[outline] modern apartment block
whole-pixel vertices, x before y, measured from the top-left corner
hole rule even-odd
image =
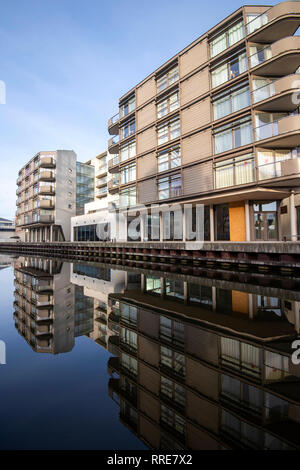
[[[74,151],[64,150],[57,150],[49,152],[40,152],[31,159],[19,172],[17,183],[17,195],[16,230],[26,242],[35,242],[70,241],[70,218],[83,211],[84,204],[94,199],[94,167],[88,164],[76,162],[76,155]]]
[[[299,96],[300,37],[295,34],[300,24],[300,2],[282,2],[274,6],[243,6],[208,31],[140,82],[119,99],[119,113],[108,121],[110,159],[107,168],[112,176],[108,189],[118,207],[171,203],[186,204],[205,204],[205,241],[255,241],[300,240],[300,133]],[[142,223],[140,241],[152,240],[151,231]],[[161,212],[153,215],[153,223],[161,228],[165,220]],[[184,225],[182,235],[174,239],[185,240]],[[159,239],[163,240],[163,229]]]

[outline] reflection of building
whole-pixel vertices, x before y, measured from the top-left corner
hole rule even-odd
[[[178,203],[180,213],[184,202],[205,204],[205,241],[241,241],[296,240],[300,235],[300,198],[299,189],[300,161],[299,156],[300,130],[299,102],[293,99],[299,88],[300,38],[294,35],[300,24],[300,3],[289,1],[272,6],[243,6],[227,17],[150,74],[119,99],[119,113],[108,121],[108,130],[111,135],[107,146],[111,156],[108,162],[108,169],[112,176],[108,189],[118,207],[171,203]],[[182,231],[176,237],[173,228],[171,240],[185,240],[185,224],[181,221]],[[152,241],[153,234],[142,227],[140,241]],[[153,223],[162,227],[166,223],[161,209],[159,218],[153,214]],[[165,237],[160,229],[160,241]]]
[[[19,258],[15,263],[15,291],[14,312],[15,325],[19,332],[36,352],[42,352],[56,354],[71,351],[74,346],[74,338],[83,334],[89,334],[92,328],[92,320],[93,310],[88,309],[89,300],[85,298],[80,289],[70,283],[69,265],[54,260],[35,258]]]
[[[108,304],[108,295],[111,293],[118,293],[123,292],[128,275],[126,272],[113,270],[103,265],[90,265],[78,263],[71,264],[71,282],[76,285],[76,288],[83,288],[84,295],[93,301],[93,325],[89,336],[100,345],[114,354],[117,352],[114,346],[119,343],[117,338],[118,330],[113,324],[112,328],[109,324],[108,319],[110,312]]]
[[[109,383],[109,393],[120,405],[120,419],[152,449],[216,449],[231,448],[278,449],[299,448],[300,412],[300,368],[291,363],[291,343],[296,336],[294,326],[298,329],[299,321],[299,291],[282,299],[268,296],[268,288],[260,287],[260,294],[227,290],[224,286],[216,288],[216,282],[208,279],[171,277],[167,278],[142,274],[140,288],[109,296],[111,312],[108,320],[119,328],[119,350],[118,357],[109,358],[108,369],[112,377]]]

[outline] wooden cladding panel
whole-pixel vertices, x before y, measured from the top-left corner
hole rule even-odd
[[[188,163],[194,162],[208,157],[212,155],[211,130],[209,129],[204,131],[197,133],[189,137],[184,138],[182,141],[182,151],[181,149],[182,157],[182,164],[184,165]]]
[[[149,125],[155,121],[156,119],[156,109],[155,102],[153,101],[138,111],[137,112],[137,130],[139,130]]]
[[[187,168],[183,169],[183,185],[184,195],[193,194],[197,194],[213,190],[213,182],[212,165],[212,161],[200,164]]]
[[[181,127],[183,135],[205,125],[210,123],[211,120],[210,115],[210,98],[205,99],[200,101],[190,106],[182,111],[182,116]]]
[[[151,99],[151,98],[155,96],[156,92],[156,83],[154,77],[153,77],[148,80],[148,81],[144,83],[139,87],[137,88],[136,93],[137,106],[139,106]]]
[[[202,70],[185,80],[181,84],[181,92],[180,101],[182,106],[202,95],[209,91],[209,75],[208,66]]]
[[[138,158],[137,165],[137,175],[138,179],[145,178],[145,177],[155,175],[157,171],[157,160],[156,155],[153,151],[152,153],[146,155],[140,158]]]
[[[203,64],[208,60],[208,49],[207,40],[205,39],[199,43],[194,46],[182,55],[180,57],[179,62],[180,78],[186,75]]]
[[[158,198],[157,197],[156,178],[151,178],[151,179],[138,183],[138,202],[141,203],[146,203],[154,201]]]
[[[155,126],[152,127],[142,132],[137,135],[137,152],[138,154],[146,152],[156,147],[157,138],[156,134],[156,130]]]

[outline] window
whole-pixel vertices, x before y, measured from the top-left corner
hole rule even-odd
[[[210,43],[210,54],[212,58],[217,55],[243,38],[245,34],[244,31],[244,25],[242,20],[231,26],[224,32],[220,34],[214,39]]]
[[[138,350],[137,349],[137,335],[135,332],[131,331],[126,328],[122,328],[121,331],[121,339],[122,343],[134,351]]]
[[[220,127],[215,129],[214,134],[215,150],[215,154],[217,154],[242,146],[252,143],[252,127],[251,120],[250,116],[234,122],[225,126]]]
[[[291,375],[289,371],[289,360],[288,356],[284,356],[279,354],[268,351],[265,351],[265,378],[266,382],[282,381]]]
[[[172,410],[166,407],[165,405],[161,404],[161,422],[166,425],[174,431],[182,435],[186,434],[185,433],[185,419],[183,418]]]
[[[268,22],[268,18],[266,13],[261,14],[259,13],[251,13],[253,14],[248,14],[246,15],[247,29],[247,33],[250,34],[267,23]]]
[[[161,315],[160,320],[160,337],[162,340],[182,346],[183,346],[184,342],[184,325],[183,323],[172,320],[167,317]]]
[[[158,145],[160,145],[176,138],[180,136],[180,121],[179,117],[176,117],[176,118],[169,121],[159,126],[157,131],[158,135]]]
[[[217,95],[213,98],[213,104],[214,120],[220,119],[229,114],[233,113],[250,105],[250,98],[249,85],[244,83],[232,88],[224,93]]]
[[[120,205],[121,207],[125,207],[128,206],[128,207],[136,205],[136,187],[134,186],[131,187],[120,191]]]
[[[275,79],[267,78],[253,78],[252,82],[253,92],[252,91],[253,102],[256,103],[260,101],[264,100],[274,95],[275,91],[275,87],[274,83]]]
[[[122,126],[120,130],[121,134],[121,139],[124,139],[135,133],[135,120],[133,119],[129,121],[128,121]]]
[[[215,164],[215,182],[216,188],[230,187],[236,185],[249,183],[254,181],[254,158],[253,154],[244,155],[219,162]]]
[[[281,176],[281,162],[291,158],[291,150],[258,150],[257,153],[258,178],[260,180],[279,177]]]
[[[135,326],[137,323],[137,308],[134,306],[124,303],[120,303],[120,312],[121,320],[125,322]]]
[[[162,151],[158,153],[158,172],[161,172],[169,170],[175,168],[179,167],[181,164],[181,153],[180,146],[175,146],[177,147],[171,147]]]
[[[180,377],[185,377],[185,356],[182,354],[176,352],[168,348],[161,346],[161,359],[160,361],[161,365],[165,367],[171,372],[171,371],[177,375],[182,376]]]
[[[136,165],[135,163],[126,166],[122,168],[120,172],[121,178],[121,184],[125,184],[134,181],[136,178]]]
[[[157,79],[157,91],[158,93],[165,89],[174,83],[178,81],[179,77],[178,68],[178,66],[175,66],[166,73]]]
[[[133,140],[131,141],[125,145],[121,146],[120,151],[120,161],[122,162],[134,157],[136,154],[136,142],[137,141]]]
[[[135,98],[133,95],[132,97],[125,101],[120,107],[120,117],[124,117],[130,113],[135,109]]]
[[[251,45],[250,48],[250,67],[254,67],[258,65],[271,58],[272,56],[271,46],[267,45],[259,44],[255,44],[257,45]]]
[[[255,133],[255,140],[260,140],[268,138],[273,136],[278,135],[278,121],[283,118],[288,116],[288,113],[272,113],[260,112],[255,114],[255,120],[256,124]]]
[[[233,368],[238,370],[248,375],[256,377],[260,377],[262,368],[262,353],[260,348],[230,338],[221,337],[221,363],[227,367]]]
[[[161,376],[161,395],[166,398],[173,402],[173,401],[178,405],[182,407],[185,407],[186,399],[186,395],[185,388],[171,380]]]
[[[221,393],[222,399],[236,407],[236,406],[240,407],[245,411],[252,413],[262,413],[262,391],[255,387],[245,383],[226,375],[221,375]]]
[[[157,103],[157,115],[158,119],[179,108],[179,91],[175,91],[177,92],[173,93],[169,96]]]
[[[159,277],[147,276],[146,277],[146,291],[151,293],[161,294],[161,280]]]
[[[121,365],[126,371],[132,375],[137,376],[137,360],[126,354],[122,353],[121,356]]]
[[[160,178],[158,181],[158,198],[159,200],[177,197],[181,195],[182,191],[182,185],[181,174],[174,174],[176,175],[171,175],[166,177]]]
[[[246,52],[240,52],[239,54],[232,57],[225,63],[216,67],[212,69],[211,73],[212,79],[212,88],[216,87],[236,77],[246,71],[248,68]]]

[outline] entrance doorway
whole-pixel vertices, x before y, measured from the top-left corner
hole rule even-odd
[[[258,202],[253,202],[253,224],[254,240],[268,241],[271,240],[278,240],[278,208],[277,201],[267,202],[260,201]]]

